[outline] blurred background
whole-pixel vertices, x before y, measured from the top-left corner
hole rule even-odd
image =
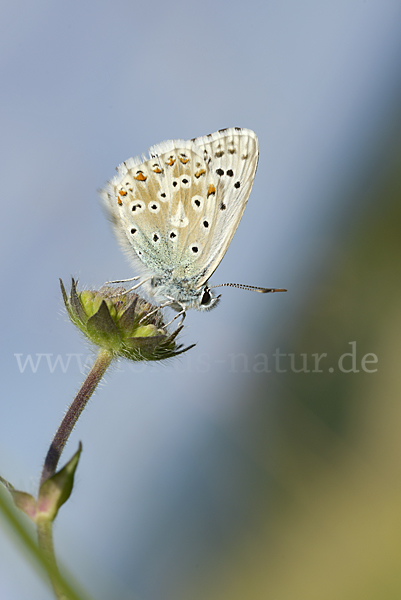
[[[219,308],[207,314],[188,313],[181,341],[198,345],[178,360],[154,365],[120,363],[109,373],[82,416],[63,456],[62,464],[84,443],[73,495],[58,516],[54,535],[58,558],[94,598],[132,600],[243,600],[399,599],[401,595],[401,399],[400,388],[401,274],[401,4],[390,0],[225,2],[61,2],[25,1],[3,4],[0,17],[2,211],[0,244],[2,275],[0,474],[20,489],[36,494],[42,462],[54,432],[81,383],[93,353],[65,317],[57,278],[78,277],[82,285],[98,287],[108,280],[135,275],[113,238],[96,193],[120,162],[165,139],[196,137],[231,125],[255,129],[260,141],[260,162],[249,204],[231,246],[212,281],[288,288],[288,293],[266,296],[225,288]],[[0,519],[0,597],[9,600],[47,600],[53,596],[19,548],[4,519]]]

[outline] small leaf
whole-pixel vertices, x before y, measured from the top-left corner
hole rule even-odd
[[[70,460],[63,468],[41,484],[37,505],[37,514],[42,516],[46,515],[49,520],[54,520],[60,508],[68,499],[72,491],[73,487],[75,471],[77,467],[82,447],[80,442],[78,450]]]
[[[0,476],[0,482],[7,488],[11,495],[14,503],[16,507],[25,513],[30,519],[35,520],[37,507],[36,506],[36,499],[31,495],[25,492],[16,490],[9,482]]]
[[[25,513],[32,521],[35,521],[36,516],[37,512],[37,506],[36,499],[31,495],[25,492],[21,491],[14,490],[10,490],[11,495],[13,499],[15,506]]]
[[[0,475],[0,483],[1,483],[11,492],[13,489],[14,491],[14,486],[2,477]]]

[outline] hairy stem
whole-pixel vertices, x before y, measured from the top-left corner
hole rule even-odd
[[[47,454],[44,464],[41,477],[41,484],[55,473],[60,456],[75,425],[78,419],[95,389],[110,364],[114,354],[109,350],[101,349],[98,354],[93,365],[86,378],[77,395],[70,406],[59,427],[53,439]]]

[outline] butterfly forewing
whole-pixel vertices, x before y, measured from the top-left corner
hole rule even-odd
[[[208,167],[216,182],[216,189],[212,230],[207,245],[203,250],[203,262],[204,272],[197,285],[201,285],[210,277],[221,261],[229,245],[241,219],[253,184],[258,162],[258,141],[255,133],[251,130],[236,128],[230,128],[195,140],[196,145],[206,151],[209,158]]]

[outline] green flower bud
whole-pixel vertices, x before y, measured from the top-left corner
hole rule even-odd
[[[125,289],[121,287],[104,286],[98,291],[88,290],[78,291],[75,281],[72,277],[71,291],[68,297],[62,281],[60,280],[61,289],[66,309],[71,320],[89,340],[97,346],[111,352],[115,355],[136,361],[147,360],[160,360],[176,356],[190,349],[193,345],[184,348],[176,343],[176,339],[182,328],[182,324],[171,334],[167,331],[161,311],[134,293],[127,293]]]

